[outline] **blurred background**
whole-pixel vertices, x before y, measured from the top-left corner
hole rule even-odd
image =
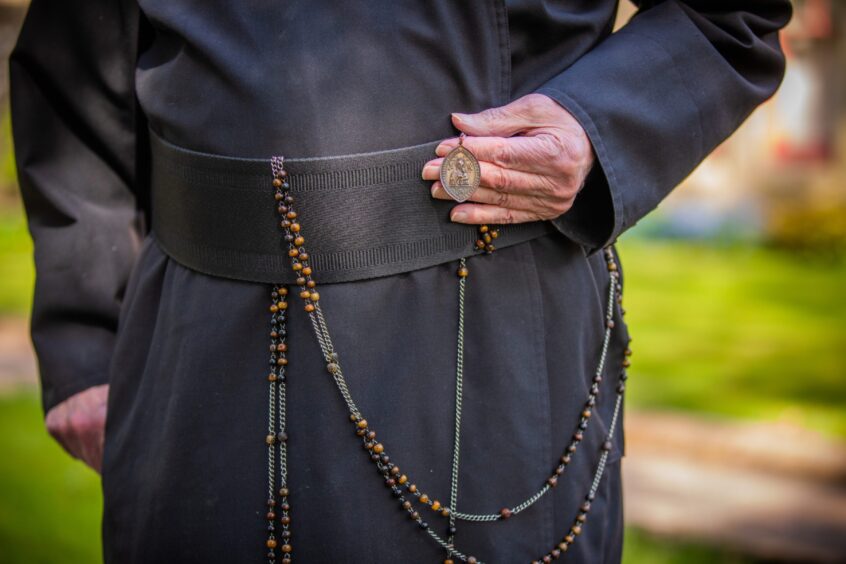
[[[760,108],[652,214],[626,233],[619,242],[625,276],[625,302],[634,351],[626,413],[627,455],[624,460],[627,530],[625,563],[774,562],[846,562],[846,188],[846,0],[796,0],[794,20],[782,35],[789,66],[780,93]],[[29,344],[28,322],[33,280],[32,249],[16,185],[8,108],[7,58],[26,8],[24,0],[0,0],[0,331],[0,563],[68,562],[99,563],[100,490],[98,477],[79,462],[71,460],[46,435],[40,410],[36,365]],[[628,4],[621,6],[621,23],[634,11]]]

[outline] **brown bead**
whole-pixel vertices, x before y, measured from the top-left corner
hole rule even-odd
[[[296,279],[296,284],[300,286],[304,286],[306,283],[306,278],[301,276]]]
[[[487,233],[489,230],[489,226],[487,225],[482,225],[479,227],[479,231],[482,233]]]
[[[274,539],[268,539],[266,543],[266,546],[271,549],[276,548],[277,544],[277,541]]]
[[[431,507],[432,510],[437,511],[441,508],[441,503],[438,501],[436,500],[432,502]]]
[[[476,247],[479,249],[484,249],[485,245],[485,242],[482,240],[480,239],[476,241]]]
[[[494,245],[490,244],[486,245],[486,251],[490,253],[494,251],[496,249]]]
[[[314,302],[319,301],[319,299],[320,297],[318,292],[311,292],[309,299]]]
[[[283,310],[287,309],[288,305],[289,304],[285,301],[281,301],[277,303],[277,306],[279,310]]]
[[[287,554],[292,552],[292,545],[288,544],[284,544],[281,548],[282,552]]]
[[[277,379],[277,375],[273,373],[270,373],[267,378],[268,381],[271,382],[275,382]]]
[[[368,425],[368,423],[366,419],[361,419],[357,422],[357,426],[362,429],[367,427]]]
[[[276,439],[275,435],[271,434],[268,434],[265,439],[267,445],[272,445],[274,444]]]
[[[316,282],[313,280],[308,280],[306,284],[307,287],[309,288],[313,288],[316,286]]]
[[[448,517],[450,514],[450,510],[447,508],[442,508],[441,512],[440,512],[443,517]]]
[[[584,523],[586,520],[586,515],[582,513],[583,514],[579,514],[576,519],[579,523]]]
[[[282,200],[283,196],[281,193],[278,192],[274,195],[275,199],[275,200],[279,201]]]
[[[503,519],[507,519],[511,517],[513,515],[512,511],[508,508],[504,508],[500,510],[500,515]]]
[[[278,172],[278,176],[281,178],[283,178],[287,177],[288,174],[286,170],[283,169]]]
[[[313,312],[315,310],[315,306],[312,304],[310,303],[305,305],[305,311],[309,313]]]
[[[556,487],[558,482],[558,480],[556,476],[550,476],[552,477],[548,478],[547,483],[552,487]]]
[[[495,239],[499,236],[499,234],[498,230],[493,230],[490,232],[490,236]]]
[[[269,308],[269,309],[271,313],[275,313],[278,312],[278,307],[276,304],[272,304]]]
[[[282,488],[280,488],[279,493],[280,496],[286,497],[289,495],[289,491],[288,488],[284,487]]]
[[[460,267],[457,272],[458,276],[462,278],[464,278],[468,276],[469,275],[469,271],[470,270],[465,267]]]
[[[301,246],[304,244],[305,240],[303,236],[297,236],[294,240],[294,244],[297,246]]]
[[[300,271],[303,269],[303,265],[301,263],[297,262],[296,262],[292,264],[292,269],[295,271]]]
[[[309,259],[309,256],[307,252],[301,252],[300,256],[301,260],[306,261]]]
[[[373,452],[377,454],[381,454],[384,450],[384,446],[380,443],[376,443],[372,448]]]
[[[291,249],[290,248],[288,253],[290,257],[296,257],[300,254],[299,253],[298,249],[294,248]]]
[[[443,564],[454,564],[454,561],[451,559],[445,559],[443,562]]]
[[[562,551],[562,552],[566,552],[568,549],[569,548],[567,543],[566,542],[562,542],[558,544],[558,549]]]
[[[492,238],[489,233],[488,235],[487,232],[483,237],[484,242],[486,243],[490,243],[492,242]]]
[[[313,272],[311,267],[304,267],[303,270],[303,274],[307,276],[311,275],[312,273]],[[302,259],[305,260],[305,259],[306,258]]]
[[[582,417],[587,419],[591,417],[592,413],[589,409],[585,409],[582,413]]]
[[[287,218],[290,219],[294,219],[297,217],[297,213],[294,211],[289,211],[286,215]]]
[[[414,484],[410,484],[407,489],[411,493],[415,493],[417,490],[417,486]]]
[[[272,185],[277,188],[279,188],[282,186],[282,182],[280,179],[276,178],[274,178],[272,182]]]
[[[402,485],[406,483],[408,480],[407,476],[403,474],[398,479],[398,483]]]
[[[612,262],[609,262],[608,265],[608,270],[611,271],[617,271],[617,267],[616,263]]]
[[[406,510],[410,510],[412,508],[412,504],[411,502],[406,500],[402,503],[402,507]]]
[[[546,555],[542,558],[542,562],[545,564],[547,564],[551,563],[552,559],[551,555]]]
[[[630,367],[631,365],[631,361],[627,358],[625,358],[622,363],[623,367]]]
[[[292,223],[290,226],[290,230],[296,233],[297,232],[299,232],[301,228],[300,224],[296,223]]]
[[[283,515],[280,519],[280,523],[284,525],[289,525],[291,521],[290,517],[286,515]]]
[[[287,287],[279,287],[277,291],[280,296],[285,296],[288,294],[288,290]]]
[[[419,497],[419,501],[422,503],[428,503],[429,499],[429,497],[424,493]]]
[[[571,544],[574,542],[575,538],[572,534],[568,534],[564,539],[567,544]]]
[[[571,531],[572,531],[574,535],[580,535],[582,531],[582,529],[580,525],[576,525],[572,527]]]
[[[276,518],[276,514],[275,513],[271,511],[266,514],[266,519],[269,520],[273,520]]]
[[[468,556],[466,561],[467,563],[468,564],[477,564],[478,562],[476,558],[472,556]]]
[[[630,348],[626,348],[624,352],[624,353],[626,356],[630,356],[632,355],[632,351]]]
[[[279,343],[276,347],[276,350],[280,352],[286,352],[287,350],[287,344],[283,343]]]

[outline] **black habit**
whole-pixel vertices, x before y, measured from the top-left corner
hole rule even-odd
[[[404,147],[454,136],[449,112],[476,112],[536,91],[548,95],[574,114],[589,136],[599,160],[570,212],[551,222],[557,230],[474,261],[468,287],[460,510],[493,513],[536,492],[569,441],[589,388],[601,348],[609,274],[601,251],[648,212],[778,87],[785,65],[776,34],[791,16],[788,0],[645,0],[630,23],[612,34],[617,5],[613,0],[394,1],[388,2],[157,0],[33,0],[10,63],[13,127],[19,178],[34,241],[37,276],[31,331],[39,360],[45,409],[92,385],[110,382],[103,475],[105,561],[110,563],[189,562],[256,562],[264,559],[267,402],[266,374],[268,284],[203,275],[165,253],[151,230],[149,130],[185,149],[236,157],[322,157]],[[396,460],[432,492],[445,497],[449,489],[455,373],[456,264],[452,262],[393,275],[322,286],[321,300],[353,394]],[[289,455],[296,562],[437,562],[445,554],[400,511],[350,432],[346,410],[326,372],[305,313],[299,307],[290,312]],[[588,487],[608,425],[628,332],[618,309],[598,411],[578,455],[555,489],[519,516],[490,524],[460,523],[456,543],[465,552],[494,563],[526,562],[549,551],[568,529]],[[623,535],[620,470],[624,434],[618,431],[585,531],[561,559],[572,562],[619,562]]]

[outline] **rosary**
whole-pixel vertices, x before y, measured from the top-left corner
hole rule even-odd
[[[461,513],[457,508],[464,351],[464,297],[469,271],[466,257],[460,259],[456,273],[458,278],[458,319],[455,394],[454,438],[449,499],[445,503],[426,493],[393,461],[351,396],[322,311],[302,228],[297,218],[283,157],[272,157],[271,164],[274,196],[299,297],[303,302],[325,362],[326,369],[347,407],[352,432],[362,443],[364,451],[377,469],[387,489],[417,528],[445,550],[444,564],[453,564],[456,560],[470,564],[481,564],[481,560],[458,549],[454,543],[458,521],[491,522],[512,518],[530,507],[556,486],[578,449],[596,406],[612,331],[614,307],[622,302],[618,267],[610,246],[603,249],[610,280],[605,315],[605,332],[599,360],[580,418],[569,442],[550,475],[534,494],[513,507],[503,507],[498,513],[484,514]],[[293,550],[287,469],[286,376],[287,359],[286,325],[289,291],[285,285],[275,284],[271,288],[269,361],[268,428],[265,439],[268,455],[268,497],[266,501],[267,540],[265,545],[268,564],[293,562]],[[605,468],[622,403],[631,350],[627,346],[617,387],[614,411],[591,484],[568,531],[556,545],[531,563],[547,563],[562,556],[581,534]],[[462,146],[463,134],[457,147],[445,158],[441,171],[441,178],[445,188],[456,200],[465,201],[479,183],[479,166],[472,153]],[[500,231],[480,224],[475,247],[477,254],[491,254]],[[445,534],[434,530],[424,513],[446,519]]]

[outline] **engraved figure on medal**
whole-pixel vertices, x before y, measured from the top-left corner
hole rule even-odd
[[[447,154],[442,163],[440,171],[440,180],[446,192],[457,202],[463,202],[469,199],[478,187],[480,183],[480,167],[478,161],[472,153],[462,145],[466,134],[462,133],[459,138],[459,145]]]

